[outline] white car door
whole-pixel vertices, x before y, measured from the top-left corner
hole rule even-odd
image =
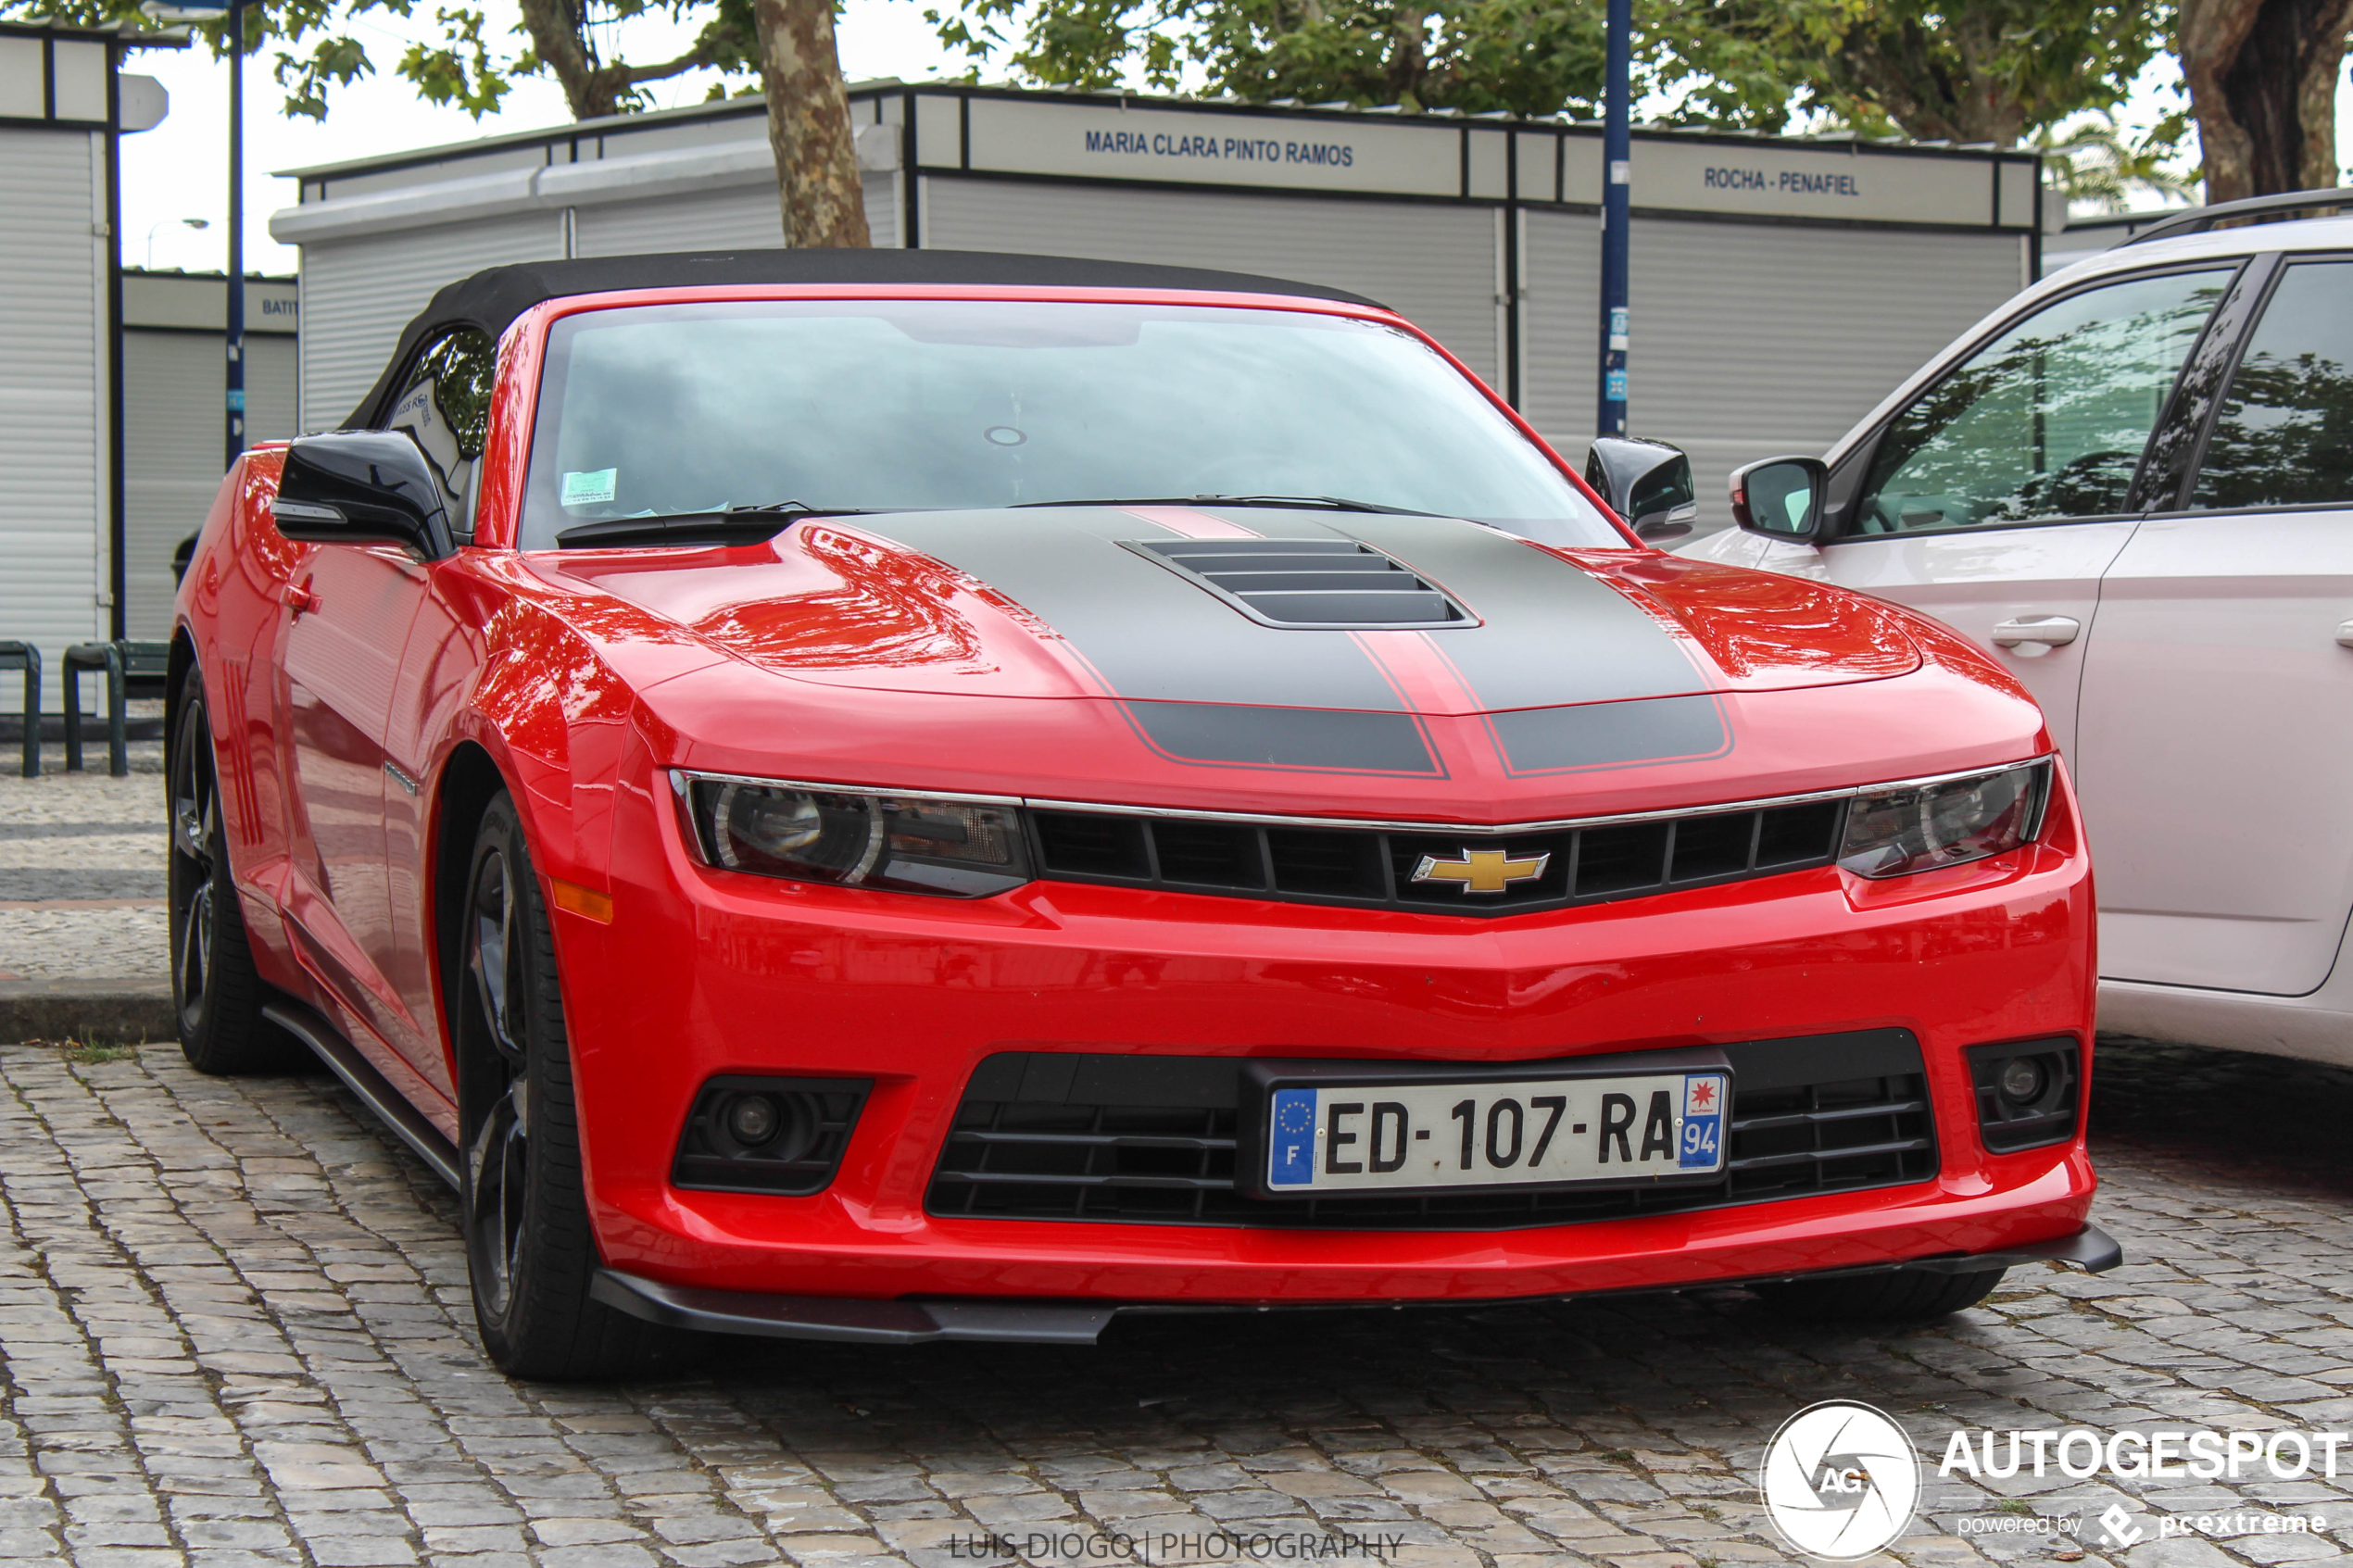
[[[2083,679],[2075,769],[2097,854],[2103,974],[2116,978],[2281,995],[2309,993],[2326,980],[2353,906],[2353,259],[2312,258],[2282,267],[2230,383],[2185,498],[2145,520],[2108,571]]]
[[[2237,268],[2212,264],[2102,281],[2056,298],[1995,331],[1842,458],[1830,480],[1830,541],[1818,546],[1759,539],[1708,541],[1690,552],[1831,581],[1904,603],[1940,618],[1995,654],[2042,704],[2057,744],[2072,753],[2085,644],[2100,601],[2100,580],[2138,525],[2129,499],[2143,453],[2181,369]]]

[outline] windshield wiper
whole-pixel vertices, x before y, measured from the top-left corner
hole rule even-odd
[[[754,544],[778,534],[795,520],[818,517],[866,515],[867,508],[811,507],[797,500],[731,508],[726,510],[609,519],[581,524],[560,531],[555,537],[560,547],[622,546],[635,545]]]
[[[1014,504],[1020,508],[1171,506],[1218,506],[1250,508],[1307,508],[1355,512],[1426,517],[1445,515],[1332,495],[1300,495],[1200,494],[1183,496],[1093,498],[1044,501]]]

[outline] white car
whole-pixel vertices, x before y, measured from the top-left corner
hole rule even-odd
[[[1984,320],[1889,397],[1819,461],[1778,458],[1733,476],[1736,529],[1691,543],[1684,554],[1824,579],[1922,608],[1990,647],[2043,705],[2081,793],[2097,869],[2101,1027],[2141,1036],[2353,1063],[2353,218],[2296,219],[2212,231],[2216,220],[2353,202],[2338,191],[2229,204],[2187,214],[2044,281]]]

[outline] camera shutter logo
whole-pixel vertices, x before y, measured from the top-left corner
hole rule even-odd
[[[1770,1523],[1788,1544],[1804,1554],[1831,1561],[1854,1561],[1878,1552],[1902,1535],[1912,1520],[1920,1486],[1918,1455],[1906,1433],[1887,1414],[1856,1401],[1832,1400],[1808,1406],[1785,1422],[1768,1444],[1759,1476],[1760,1491]]]

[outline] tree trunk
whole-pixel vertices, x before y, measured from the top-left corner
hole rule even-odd
[[[870,242],[849,107],[837,50],[832,0],[755,0],[754,7],[772,147],[777,169],[785,241],[793,247],[866,247]]]
[[[2181,0],[2177,47],[2200,132],[2206,200],[2209,203],[2339,184],[2335,151],[2334,88],[2353,19],[2353,0]]]
[[[619,110],[617,83],[608,79],[584,40],[575,0],[521,0],[522,16],[535,54],[560,83],[575,120],[614,114]]]
[[[1896,21],[1869,20],[1852,29],[1834,52],[1830,65],[1841,84],[1879,104],[1906,134],[1918,140],[2014,145],[2026,128],[2026,109],[1980,67],[1980,60],[1994,56],[1999,39],[1979,36],[1985,30],[1966,14],[1952,29],[1960,56],[1961,76],[1945,69],[1918,21],[1906,17]]]

